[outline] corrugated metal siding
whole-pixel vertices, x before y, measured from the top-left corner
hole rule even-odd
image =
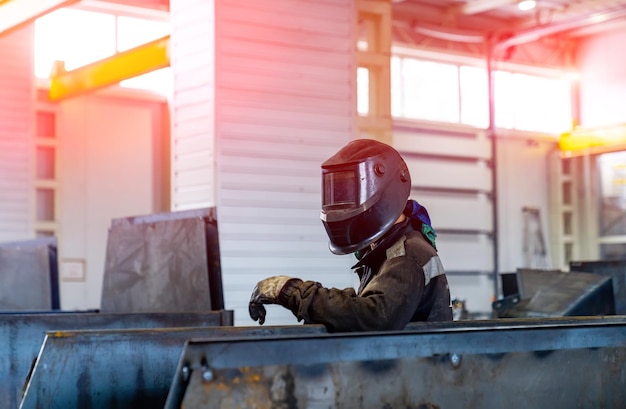
[[[34,233],[32,225],[33,205],[33,177],[35,100],[32,47],[33,31],[30,26],[0,38],[0,238],[0,242],[13,241],[32,238]]]
[[[353,284],[353,275],[349,269],[353,258],[333,256],[327,248],[327,237],[319,219],[320,201],[320,163],[353,137],[354,89],[354,63],[352,30],[355,11],[351,0],[306,1],[302,0],[262,0],[251,2],[240,0],[217,1],[216,82],[217,204],[226,307],[235,310],[235,325],[251,325],[246,304],[257,281],[268,276],[282,274],[320,281],[327,286],[345,287]],[[288,324],[297,322],[289,311],[271,306],[268,310],[268,324]]]
[[[476,130],[435,127],[431,128],[422,124],[413,126],[396,126],[393,133],[393,143],[405,159],[410,170],[412,179],[412,196],[428,209],[434,227],[438,233],[437,246],[449,279],[451,295],[466,300],[469,311],[490,312],[493,293],[493,258],[492,179],[492,171],[489,162],[491,158],[491,143],[482,130]]]
[[[170,56],[174,80],[172,123],[172,209],[179,210],[211,206],[215,205],[215,135],[214,131],[215,103],[214,61],[215,54],[214,1],[184,0],[171,1],[170,10],[172,28]]]

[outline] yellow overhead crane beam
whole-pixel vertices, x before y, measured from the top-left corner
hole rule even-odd
[[[13,30],[31,22],[44,15],[59,8],[78,2],[80,0],[0,0],[0,36],[8,33]]]
[[[585,127],[577,126],[572,131],[566,132],[560,135],[559,144],[559,148],[562,152],[562,156],[569,157],[617,151],[626,150],[626,124],[617,124],[619,125],[600,127]]]
[[[49,99],[54,101],[79,95],[112,85],[116,84],[123,80],[129,79],[170,65],[169,51],[169,36],[167,36],[126,51],[120,52],[110,57],[70,71],[65,70],[62,63],[57,64],[50,77]]]

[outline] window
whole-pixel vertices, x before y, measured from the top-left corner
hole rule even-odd
[[[392,73],[400,76],[396,78],[392,77],[392,90],[399,92],[403,95],[395,100],[392,96],[392,101],[401,106],[392,106],[392,113],[402,117],[414,119],[423,119],[447,122],[459,122],[459,114],[458,67],[454,65],[404,58],[395,62]]]
[[[52,69],[55,60],[65,61],[66,70],[70,70],[113,55],[116,49],[115,34],[115,16],[106,14],[66,8],[62,8],[37,19],[35,23],[35,75],[40,78],[48,78]]]
[[[369,112],[369,69],[362,67],[357,67],[357,93],[359,97],[357,99],[357,110],[358,114],[363,116],[367,116]]]
[[[571,128],[571,97],[569,80],[540,77],[525,74],[497,71],[495,74],[496,126],[506,128],[559,134]]]
[[[447,63],[396,55],[391,58],[391,106],[392,116],[396,118],[416,119],[455,123],[485,128],[489,125],[489,109],[488,78],[486,69],[478,64],[474,65]],[[494,72],[495,123],[496,127],[548,133],[558,135],[571,128],[572,119],[571,104],[571,76],[558,77],[553,75],[540,76],[517,72],[500,70]],[[365,98],[366,91],[360,86],[358,98]]]
[[[38,237],[45,235],[55,236],[59,234],[59,222],[57,213],[59,196],[59,186],[57,170],[57,165],[59,154],[59,145],[57,137],[56,123],[57,107],[51,105],[44,102],[38,101],[36,114],[35,162],[34,184],[35,190],[35,207],[36,211],[35,226],[35,232]]]
[[[597,160],[600,182],[600,204],[599,246],[601,259],[611,260],[622,259],[626,258],[626,152],[621,151],[599,155]]]
[[[124,51],[132,48],[166,36],[170,34],[171,30],[169,22],[143,19],[120,16],[117,19],[117,51]]]
[[[626,152],[615,152],[603,154],[598,156],[598,165],[600,181],[600,193],[601,197],[600,204],[601,208],[600,215],[600,236],[622,236],[626,235]]]
[[[488,91],[488,81],[486,70],[482,68],[470,66],[460,66],[460,75],[461,123],[482,128],[488,127],[489,123],[489,111],[488,102],[489,98]]]
[[[35,25],[35,77],[48,79],[55,61],[64,61],[66,70],[71,70],[114,55],[116,51],[124,51],[168,35],[171,29],[168,21],[144,19],[69,8],[61,8],[36,20]],[[166,95],[170,94],[172,81],[170,68],[166,68],[120,82],[120,86],[147,89]]]

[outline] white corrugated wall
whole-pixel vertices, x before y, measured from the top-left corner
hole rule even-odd
[[[0,109],[0,242],[28,239],[33,237],[33,202],[34,190],[33,183],[34,137],[35,99],[33,79],[33,27],[27,27],[0,37]]]
[[[215,70],[215,30],[214,26],[215,8],[214,1],[184,0],[171,0],[170,5],[170,15],[172,26],[170,58],[174,80],[174,90],[172,104],[172,176],[171,181],[172,191],[171,202],[173,210],[181,210],[211,206],[215,205]]]
[[[412,176],[412,197],[428,209],[434,227],[438,234],[437,247],[448,277],[451,295],[465,300],[470,311],[484,313],[491,311],[491,302],[494,295],[493,266],[493,244],[492,195],[491,143],[484,130],[450,125],[433,125],[397,122],[393,132],[393,146],[404,156]]]
[[[352,30],[355,13],[352,0],[307,1],[303,0],[262,0],[251,2],[232,0],[205,2],[176,0],[172,2],[173,44],[172,66],[175,74],[173,114],[173,201],[175,210],[216,204],[226,308],[235,310],[235,325],[253,325],[247,314],[247,303],[256,281],[271,275],[282,274],[320,281],[327,286],[344,287],[355,283],[349,268],[353,260],[350,256],[333,256],[327,248],[327,237],[319,219],[321,178],[320,164],[354,136],[355,88],[354,42]],[[296,322],[292,314],[279,307],[269,306],[267,324],[287,324]],[[216,163],[216,181],[212,179],[210,165]],[[214,75],[211,67],[214,56]]]

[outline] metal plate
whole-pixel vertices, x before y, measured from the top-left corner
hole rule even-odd
[[[626,260],[601,260],[596,261],[570,261],[570,270],[575,271],[591,273],[611,277],[614,295],[616,313],[621,315],[626,314]]]
[[[21,404],[21,409],[49,407],[78,408],[112,408],[163,407],[180,357],[186,340],[196,337],[222,338],[235,336],[255,338],[280,335],[307,334],[317,334],[326,332],[323,326],[306,326],[256,327],[175,328],[162,329],[87,331],[48,333]]]
[[[224,325],[223,312],[208,312],[202,313],[155,314],[112,314],[90,313],[44,313],[0,314],[0,392],[1,400],[0,407],[17,408],[22,397],[24,384],[32,365],[40,350],[47,331],[64,330],[91,329],[157,328],[166,327],[203,327]]]
[[[521,269],[516,272],[520,296],[515,303],[507,303],[506,299],[495,301],[492,305],[497,316],[501,318],[532,317],[586,316],[603,315],[615,315],[615,303],[611,278],[601,275],[587,273]]]
[[[59,308],[58,272],[57,251],[57,243],[55,238],[51,237],[25,241],[0,244],[0,279],[2,283],[0,287],[0,311],[50,310]]]
[[[215,209],[194,210],[113,220],[108,237],[101,307],[102,312],[196,312],[223,309],[223,301]]]
[[[626,317],[601,318],[534,320],[502,320],[500,326],[465,325],[384,333],[336,334],[255,340],[192,340],[186,345],[165,408],[271,408],[338,407],[383,408],[392,407],[431,408],[463,407],[468,408],[506,407],[511,408],[545,407],[556,408],[585,407],[623,407],[626,400]],[[182,373],[190,374],[188,383],[183,378]]]

